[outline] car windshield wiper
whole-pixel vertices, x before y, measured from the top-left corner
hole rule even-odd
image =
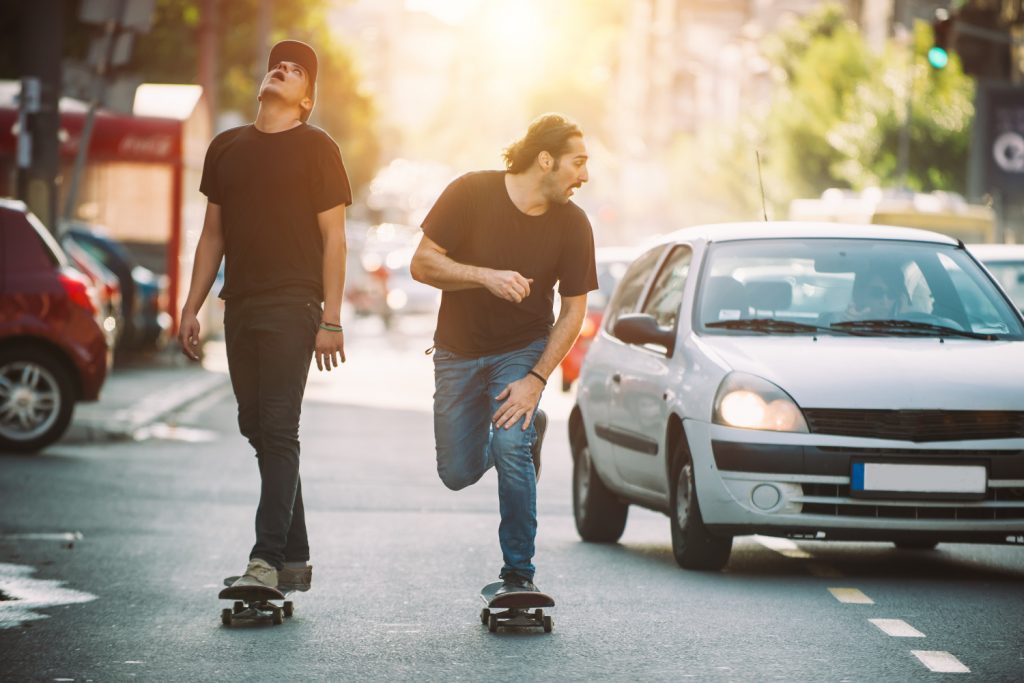
[[[945,336],[989,340],[996,340],[996,335],[956,329],[949,326],[917,321],[893,319],[874,319],[870,320],[837,322],[830,326],[834,329],[895,333],[916,336],[931,334],[941,337]]]
[[[748,330],[762,332],[766,334],[777,333],[798,333],[837,332],[849,334],[858,334],[857,330],[836,329],[798,322],[768,318],[755,318],[753,319],[741,319],[709,322],[705,326],[709,328],[716,328],[738,330]]]

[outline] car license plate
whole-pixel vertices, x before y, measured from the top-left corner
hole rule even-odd
[[[979,498],[985,495],[987,483],[987,468],[982,465],[962,465],[864,462],[853,462],[851,477],[851,494],[856,495],[874,496],[883,495],[894,495],[898,497],[957,498]]]

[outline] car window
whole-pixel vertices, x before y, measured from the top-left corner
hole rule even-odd
[[[25,215],[4,210],[0,215],[4,233],[2,242],[3,254],[3,262],[7,271],[11,273],[23,273],[53,268],[62,264],[57,252],[59,248],[54,244],[48,234],[44,235],[45,227],[33,225]]]
[[[1006,291],[1018,308],[1024,309],[1024,262],[985,262],[986,267]]]
[[[863,239],[781,239],[726,242],[711,245],[697,294],[695,323],[698,330],[722,334],[812,334],[824,332],[889,336],[932,334],[955,333],[1021,338],[1024,332],[1018,316],[966,251],[950,244]]]
[[[682,300],[683,291],[692,258],[692,249],[686,245],[680,245],[675,247],[664,263],[640,312],[654,316],[660,326],[674,329]]]
[[[620,314],[634,312],[644,288],[658,260],[664,251],[665,247],[661,245],[646,252],[634,261],[627,269],[617,287],[608,308],[605,319],[605,329],[611,331]]]

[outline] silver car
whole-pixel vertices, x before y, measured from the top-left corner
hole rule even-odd
[[[681,567],[718,570],[728,562],[733,536],[753,533],[808,539],[890,541],[901,547],[930,548],[942,541],[1024,544],[1024,319],[1005,293],[959,242],[938,234],[905,228],[788,223],[708,225],[679,231],[635,260],[622,278],[605,313],[603,326],[586,358],[569,427],[574,464],[573,497],[577,530],[585,541],[614,542],[621,536],[631,503],[668,514],[673,551]]]

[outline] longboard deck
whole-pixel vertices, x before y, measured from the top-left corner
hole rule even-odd
[[[486,585],[480,592],[480,597],[489,608],[500,609],[521,609],[554,607],[555,603],[552,597],[542,592],[523,591],[496,595],[497,590],[504,584],[500,581]]]

